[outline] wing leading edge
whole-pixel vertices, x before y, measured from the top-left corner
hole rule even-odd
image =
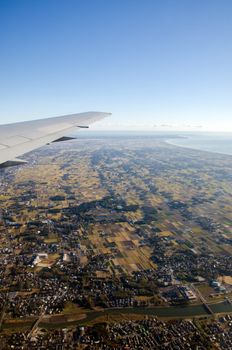
[[[20,122],[12,124],[0,125],[0,167],[3,167],[15,165],[26,162],[17,158],[24,154],[51,142],[62,140],[71,132],[78,128],[86,128],[91,124],[104,118],[110,115],[110,113],[96,112],[88,112],[84,113],[74,114],[57,117],[42,119],[31,121]]]

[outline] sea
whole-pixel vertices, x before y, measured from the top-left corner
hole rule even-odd
[[[230,155],[232,155],[232,133],[215,133],[213,132],[209,133],[205,133],[185,133],[179,134],[180,138],[171,138],[167,141],[173,145],[180,146],[200,150]]]
[[[218,132],[162,132],[158,132],[117,131],[93,131],[89,130],[84,132],[79,132],[75,135],[79,138],[96,138],[101,137],[109,139],[120,138],[151,138],[153,137],[162,139],[173,145],[179,146],[205,151],[219,153],[223,154],[232,155],[232,132],[216,133]]]

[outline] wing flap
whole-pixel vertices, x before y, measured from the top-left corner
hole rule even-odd
[[[0,168],[4,168],[14,166],[25,164],[28,163],[24,160],[20,159],[15,158],[17,159],[15,159],[8,161],[5,162],[0,164]]]

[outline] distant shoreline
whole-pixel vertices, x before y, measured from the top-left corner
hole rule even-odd
[[[146,131],[148,132],[140,131],[108,131],[110,132],[102,131],[92,131],[87,132],[82,132],[74,135],[80,140],[87,139],[117,140],[124,139],[136,139],[140,140],[144,138],[152,140],[162,141],[170,145],[187,149],[198,151],[207,152],[213,154],[232,156],[232,133],[207,133],[171,132],[162,132]]]
[[[232,156],[232,152],[230,153],[212,149],[211,150],[207,149],[204,149],[202,146],[201,148],[195,147],[191,145],[183,144],[177,144],[179,143],[174,141],[180,139],[178,138],[170,138],[165,140],[166,143],[172,146],[174,146],[190,150],[196,151],[205,152],[213,154],[221,155],[226,156]],[[190,139],[187,137],[185,137],[185,139]]]

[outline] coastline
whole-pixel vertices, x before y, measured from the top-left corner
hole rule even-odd
[[[146,138],[162,141],[173,146],[180,147],[197,151],[207,152],[211,154],[216,154],[221,155],[232,156],[232,133],[210,133],[205,132],[199,133],[191,132],[183,132],[179,131],[173,132],[161,132],[129,131],[108,131],[110,132],[102,131],[91,131],[87,133],[79,133],[74,135],[78,139],[87,139],[118,140],[122,139],[140,140]]]
[[[174,140],[177,140],[178,138],[168,138],[170,139],[166,139],[164,142],[169,145],[181,148],[188,150],[203,152],[205,152],[212,155],[212,154],[229,157],[232,157],[232,153],[226,153],[218,151],[204,149],[202,148],[198,148],[190,146],[177,144]],[[189,137],[184,137],[185,139],[189,139]],[[183,139],[183,137],[179,138],[181,139]]]

